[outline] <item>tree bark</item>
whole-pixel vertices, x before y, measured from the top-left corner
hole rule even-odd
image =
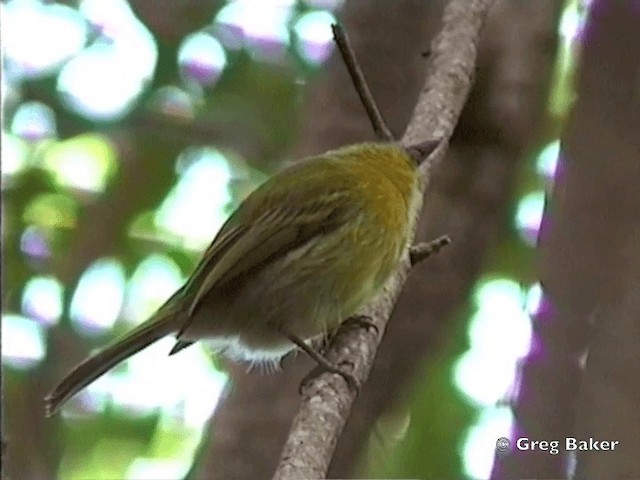
[[[577,102],[567,125],[553,191],[548,202],[539,239],[539,272],[545,298],[534,320],[535,348],[524,362],[515,413],[517,425],[512,438],[527,436],[533,440],[559,440],[561,450],[558,455],[528,451],[497,458],[493,478],[563,478],[570,476],[575,456],[564,449],[566,437],[620,441],[619,446],[612,452],[578,452],[575,478],[638,478],[640,474],[640,415],[638,411],[640,367],[640,290],[638,280],[640,264],[640,138],[637,131],[640,120],[640,13],[637,2],[630,0],[617,2],[594,1],[585,32]]]
[[[597,1],[593,4],[587,29],[580,97],[571,126],[567,133],[565,151],[569,164],[575,161],[576,175],[583,173],[590,176],[591,188],[583,189],[584,185],[574,185],[579,218],[588,221],[590,232],[583,240],[589,264],[590,285],[578,289],[587,295],[595,293],[595,311],[591,316],[594,322],[585,368],[577,401],[575,436],[582,439],[618,440],[621,444],[612,452],[578,451],[575,478],[585,479],[612,478],[640,478],[640,472],[640,335],[640,29],[640,4],[635,0],[618,2]],[[589,297],[585,296],[581,300],[589,306]],[[567,207],[566,215],[573,214]]]

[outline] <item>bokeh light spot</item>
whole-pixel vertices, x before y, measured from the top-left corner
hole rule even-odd
[[[458,359],[454,369],[454,381],[458,388],[474,403],[479,406],[494,405],[506,398],[517,380],[517,367],[521,358],[527,355],[531,346],[532,328],[530,319],[524,309],[524,293],[518,284],[504,277],[487,280],[481,280],[474,294],[475,298],[476,310],[469,324],[470,349]]]
[[[199,251],[208,245],[228,216],[224,210],[231,200],[227,185],[231,179],[231,172],[225,156],[217,150],[210,148],[204,148],[189,151],[182,154],[192,158],[181,174],[176,186],[172,188],[156,214],[156,222],[159,227],[164,229],[176,236],[185,248]],[[183,163],[182,159],[178,159],[178,164]]]
[[[133,12],[129,3],[127,0],[81,0],[79,3],[79,10],[83,16],[107,38],[116,39],[128,33],[137,27],[138,20]]]
[[[519,232],[524,241],[531,246],[535,246],[543,216],[545,201],[545,193],[542,191],[535,191],[524,196],[518,204],[515,222]]]
[[[88,31],[86,23],[78,11],[66,5],[54,4],[47,5],[36,0],[12,0],[3,5],[2,40],[6,61],[5,72],[10,78],[37,77],[48,74],[78,52],[86,42]]]
[[[267,61],[278,61],[285,55],[289,42],[289,29],[288,25],[292,15],[295,0],[283,0],[276,2],[264,2],[260,0],[237,0],[231,2],[218,13],[215,20],[223,43],[230,48],[237,48],[241,45],[249,49],[260,59]]]
[[[6,134],[3,130],[2,135],[2,160],[0,163],[0,167],[3,177],[7,176],[8,177],[16,174],[26,167],[27,163],[27,146],[23,140],[13,135]],[[4,181],[1,187],[5,187]]]
[[[526,304],[526,312],[531,316],[535,315],[538,311],[542,303],[543,299],[543,292],[542,287],[540,283],[536,283],[527,291]]]
[[[94,262],[83,274],[73,295],[70,308],[70,316],[76,329],[84,334],[92,335],[111,328],[119,315],[124,298],[126,280],[123,265],[115,259],[102,259]]]
[[[179,288],[184,281],[179,268],[173,260],[166,256],[155,254],[147,257],[138,265],[129,282],[123,316],[134,323],[139,323],[147,318]]]
[[[542,149],[537,158],[536,165],[538,173],[547,178],[552,178],[555,174],[560,152],[560,139],[550,143],[543,149]]]
[[[114,50],[112,45],[96,43],[77,56],[64,67],[58,79],[58,89],[62,94],[66,104],[77,113],[94,120],[117,120],[124,116],[130,109],[142,90],[144,85],[141,79],[133,75],[127,70],[126,65]]]
[[[497,407],[483,410],[476,424],[469,429],[462,445],[461,452],[465,474],[474,479],[490,479],[496,448],[496,443],[499,438],[509,436],[513,422],[513,415],[509,407]]]
[[[128,465],[132,463],[140,450],[144,448],[144,444],[140,440],[136,440],[131,437],[115,436],[98,436],[95,440],[83,446],[82,455],[73,455],[73,450],[69,449],[64,452],[58,471],[57,478],[68,480],[104,480],[123,479]]]
[[[50,325],[57,323],[61,316],[63,311],[63,287],[61,283],[53,277],[34,277],[27,282],[24,289],[22,299],[22,309],[23,313],[44,323]]]
[[[454,383],[462,393],[478,407],[493,406],[506,398],[516,378],[516,365],[514,361],[506,361],[498,356],[491,357],[484,352],[469,349],[456,363],[454,369]]]
[[[244,14],[244,8],[237,2],[231,2],[220,10],[217,14],[214,22],[216,34],[225,47],[234,50],[238,50],[244,47],[245,42],[244,33],[242,26],[242,21]]]
[[[38,365],[46,357],[46,347],[44,333],[42,326],[35,321],[20,315],[7,313],[2,315],[2,331],[1,342],[3,363],[18,369],[29,369]]]
[[[50,256],[51,252],[46,234],[42,229],[34,225],[27,226],[20,238],[20,247],[22,252],[32,258],[39,259],[43,259]]]
[[[503,306],[505,301],[509,302],[513,299],[517,299],[522,298],[522,289],[517,283],[510,279],[506,278],[492,278],[490,279],[482,279],[474,292],[474,298],[475,304],[478,309],[494,310]]]
[[[51,172],[59,185],[73,188],[90,192],[103,192],[108,181],[117,169],[117,153],[115,145],[104,135],[90,133],[81,135],[59,142],[47,149],[43,159],[43,166]]]
[[[314,64],[319,64],[325,61],[329,56],[333,49],[333,37],[331,29],[331,25],[337,21],[331,13],[324,11],[316,11],[304,14],[299,18],[295,24],[294,29],[299,39],[298,48],[300,54],[308,62]]]
[[[189,470],[190,464],[183,461],[175,460],[153,459],[138,457],[131,465],[127,471],[126,478],[128,480],[150,479],[169,480],[185,477]]]
[[[570,2],[569,7],[564,10],[560,20],[559,29],[560,34],[568,41],[572,41],[576,37],[582,22],[582,16],[579,14],[577,2]]]
[[[13,117],[11,125],[11,132],[18,137],[28,141],[37,141],[46,138],[54,137],[56,134],[56,122],[53,110],[48,106],[40,102],[26,102],[19,106]]]
[[[150,81],[155,70],[158,53],[154,37],[144,25],[136,18],[127,2],[120,0],[103,1],[85,0],[80,4],[80,9],[102,34],[93,44],[76,56],[63,67],[58,78],[58,89],[67,105],[76,112],[93,120],[111,121],[119,119],[128,113]]]
[[[519,285],[512,281],[505,279],[496,279],[482,282],[476,293],[478,307],[469,324],[469,337],[472,349],[485,355],[503,359],[508,362],[522,357],[529,351],[531,338],[531,325],[529,317],[524,310],[524,294]],[[497,343],[503,347],[497,351],[495,347]]]
[[[67,195],[58,193],[58,194],[47,193],[39,195],[26,206],[23,213],[23,221],[28,224],[32,224],[47,229],[53,229],[57,228],[64,229],[71,229],[76,225],[77,215],[77,205],[74,199]]]
[[[473,479],[490,478],[498,437],[509,437],[514,419],[509,406],[499,406],[512,401],[513,392],[518,388],[520,363],[530,350],[532,339],[532,328],[530,319],[526,311],[526,297],[522,287],[509,278],[495,278],[481,279],[474,293],[475,311],[469,326],[470,349],[459,358],[454,367],[453,378],[457,387],[479,411],[479,419],[469,430],[461,448],[461,455],[466,474]]]
[[[189,120],[195,118],[195,103],[193,97],[182,89],[175,86],[166,86],[157,89],[150,98],[149,105],[153,108],[169,116],[185,120]]]
[[[178,61],[184,75],[202,85],[211,85],[216,82],[227,63],[226,54],[220,42],[212,36],[203,32],[197,32],[186,37],[179,48]]]

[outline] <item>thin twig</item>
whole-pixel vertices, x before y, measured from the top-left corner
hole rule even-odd
[[[413,246],[410,249],[410,260],[412,267],[429,257],[439,252],[444,247],[451,243],[451,238],[445,235],[429,242],[423,242]]]
[[[420,167],[426,188],[430,180],[431,167],[443,159],[449,140],[469,93],[474,75],[479,35],[490,7],[495,0],[451,0],[444,12],[442,29],[433,42],[429,72],[412,118],[401,142],[405,148],[419,144],[427,139],[442,139],[443,147],[436,149]],[[304,390],[301,405],[295,417],[281,456],[280,463],[274,476],[274,480],[289,480],[307,478],[325,478],[339,436],[343,429],[356,395],[339,374],[324,373],[310,381]],[[354,376],[361,385],[367,380],[380,340],[374,329],[358,328],[337,332],[324,355],[334,365],[349,365]],[[380,294],[359,313],[370,318],[380,332],[384,330],[411,268],[408,254]],[[413,220],[411,242],[415,234],[417,219]]]
[[[339,24],[332,24],[332,30],[336,44],[352,80],[353,84],[366,111],[375,133],[379,140],[392,142],[396,140],[379,110],[371,92],[346,33]]]

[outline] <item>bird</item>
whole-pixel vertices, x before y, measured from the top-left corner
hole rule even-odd
[[[174,334],[177,340],[170,354],[175,354],[200,340],[206,340],[214,350],[232,360],[256,364],[276,362],[296,348],[303,348],[322,364],[322,357],[309,347],[310,341],[336,329],[346,319],[356,314],[384,285],[407,250],[422,204],[421,181],[415,149],[407,149],[394,142],[365,142],[336,149],[293,163],[271,177],[243,200],[222,226],[188,279],[149,319],[83,361],[70,371],[45,399],[46,416],[52,416],[74,395],[118,364],[161,338]],[[425,148],[431,151],[438,145],[431,141]],[[324,367],[332,368],[325,360]]]

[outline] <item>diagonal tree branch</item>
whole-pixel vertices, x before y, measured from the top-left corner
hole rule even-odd
[[[411,121],[401,142],[406,147],[432,139],[441,139],[446,144],[451,136],[468,95],[473,79],[480,32],[490,6],[494,0],[452,0],[444,11],[442,29],[432,43],[430,68]],[[343,428],[356,395],[340,375],[325,373],[312,380],[304,390],[301,406],[295,417],[274,478],[280,480],[299,478],[325,478],[339,435]],[[335,336],[326,354],[328,360],[337,365],[350,367],[355,378],[362,383],[367,379],[381,338],[374,329],[350,329]],[[381,294],[362,311],[368,317],[383,331],[411,267],[408,254]],[[423,190],[429,185],[431,168],[444,157],[446,147],[440,146],[421,167],[424,180]]]

